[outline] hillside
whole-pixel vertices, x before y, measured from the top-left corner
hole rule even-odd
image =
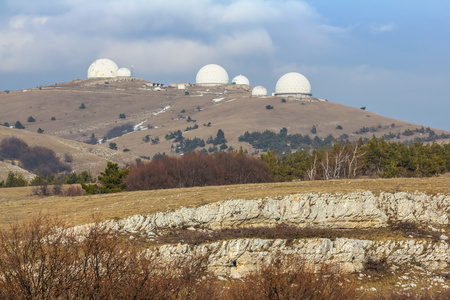
[[[246,132],[270,130],[278,132],[285,126],[290,134],[315,135],[310,132],[312,125],[316,126],[318,136],[324,138],[330,134],[337,138],[346,133],[351,141],[363,137],[371,138],[373,134],[380,136],[390,133],[398,134],[408,130],[418,129],[423,126],[388,118],[358,108],[354,108],[316,98],[300,101],[287,98],[283,104],[281,97],[253,97],[247,89],[234,86],[210,87],[210,88],[191,86],[184,90],[169,87],[155,88],[149,83],[140,79],[125,80],[79,80],[21,91],[4,92],[0,93],[0,102],[2,106],[0,113],[0,123],[8,122],[11,126],[17,121],[21,122],[27,131],[36,132],[40,127],[46,134],[81,142],[88,140],[94,134],[99,140],[113,127],[129,123],[138,130],[113,139],[118,147],[118,153],[129,148],[131,155],[149,157],[159,152],[175,154],[173,147],[176,143],[165,139],[166,134],[180,129],[183,133],[183,137],[191,139],[195,137],[202,139],[206,142],[210,136],[215,137],[220,128],[224,131],[228,146],[236,148],[242,147],[251,153],[255,150],[246,142],[239,142],[238,137]],[[400,135],[400,140],[409,140],[423,135],[417,132],[410,136]],[[374,130],[361,134],[354,133],[364,127]],[[186,128],[194,126],[198,125],[197,129],[183,132]],[[434,128],[435,134],[448,133]],[[26,122],[31,115],[36,122]],[[109,141],[99,147],[108,148]],[[158,144],[149,141],[159,138]],[[197,122],[187,122],[189,117]],[[265,109],[270,104],[274,109]],[[85,104],[85,109],[80,108],[81,104]],[[211,146],[207,144],[205,150]]]
[[[89,171],[94,175],[105,169],[108,160],[123,165],[135,162],[135,157],[129,154],[94,145],[90,145],[49,135],[32,132],[24,130],[14,129],[0,126],[0,140],[14,136],[23,140],[30,146],[43,146],[52,149],[56,153],[59,158],[63,159],[64,154],[68,154],[74,159],[70,164],[73,171],[78,173],[82,171]],[[22,173],[28,180],[35,176],[15,165],[10,162],[5,161],[0,163],[0,181],[5,179],[10,171]]]

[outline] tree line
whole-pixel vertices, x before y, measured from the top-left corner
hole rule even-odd
[[[281,181],[287,181],[296,179],[305,180],[321,180],[345,178],[354,178],[365,176],[388,178],[397,177],[426,177],[438,175],[450,171],[450,143],[444,144],[433,143],[425,144],[418,142],[408,145],[402,143],[388,142],[384,138],[378,139],[374,136],[364,144],[364,139],[360,139],[355,143],[334,143],[331,149],[324,148],[311,150],[307,149],[294,152],[290,152],[280,155],[274,150],[261,155],[261,159],[268,164],[276,178]]]
[[[319,149],[306,149],[280,154],[274,149],[258,157],[248,155],[241,150],[208,155],[203,152],[190,152],[181,157],[160,156],[147,163],[138,162],[121,170],[117,164],[109,162],[105,170],[98,177],[97,184],[93,185],[85,184],[94,180],[89,173],[83,172],[79,174],[69,173],[63,181],[53,174],[47,177],[39,173],[32,182],[37,185],[51,182],[45,179],[50,178],[67,183],[81,183],[86,193],[107,193],[112,192],[155,189],[178,188],[198,186],[237,184],[300,180],[322,180],[346,178],[356,178],[364,176],[388,178],[395,177],[428,177],[450,172],[450,143],[445,144],[416,142],[410,145],[388,141],[383,138],[379,139],[374,136],[369,140],[360,139],[354,143],[335,141],[329,150],[326,146]],[[18,139],[13,138],[6,143],[0,143],[0,154],[6,157],[12,157],[23,152],[29,147]],[[17,174],[11,173],[5,182],[1,182],[0,186],[22,186],[28,183]],[[19,149],[7,154],[11,147]],[[51,169],[47,167],[35,170]]]
[[[246,155],[242,151],[238,152],[219,153],[215,155],[207,155],[201,152],[191,152],[179,158],[166,156],[159,159],[155,159],[148,163],[141,163],[131,167],[128,175],[126,179],[126,187],[128,191],[142,190],[176,188],[200,186],[238,184],[269,182],[274,181],[272,173],[267,164],[259,158]]]

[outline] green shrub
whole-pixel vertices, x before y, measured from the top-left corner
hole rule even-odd
[[[25,129],[25,128],[21,123],[20,121],[16,121],[15,126],[14,124],[14,128],[21,129]]]
[[[15,172],[9,172],[8,176],[5,182],[5,187],[23,187],[28,185],[28,183],[27,181],[22,174]]]
[[[129,173],[129,169],[119,170],[119,167],[117,163],[108,162],[104,172],[101,172],[98,178],[101,185],[99,186],[95,184],[93,185],[88,185],[81,183],[82,187],[85,191],[86,194],[90,194],[113,193],[120,192],[126,189],[125,179]]]

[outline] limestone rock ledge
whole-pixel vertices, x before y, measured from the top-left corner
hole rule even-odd
[[[160,246],[149,252],[154,255],[171,260],[177,257],[202,256],[207,257],[210,267],[216,274],[238,277],[258,268],[266,260],[271,260],[277,252],[287,257],[291,254],[313,264],[324,262],[335,264],[345,272],[360,272],[368,258],[377,259],[386,259],[388,264],[414,266],[431,271],[449,272],[450,250],[447,230],[449,225],[450,207],[450,195],[428,195],[420,193],[383,193],[376,195],[370,192],[357,192],[345,194],[310,193],[251,200],[240,199],[217,202],[198,207],[184,208],[169,212],[162,212],[150,215],[136,215],[118,221],[110,220],[102,224],[124,234],[153,239],[166,230],[173,228],[187,228],[205,230],[211,230],[226,227],[261,226],[273,226],[284,223],[302,227],[343,229],[362,228],[372,229],[390,226],[390,222],[403,221],[413,222],[442,233],[440,242],[427,239],[377,240],[369,240],[342,238],[331,239],[315,238],[290,240],[276,239],[237,239],[207,243],[196,246],[184,244]],[[76,230],[86,230],[90,225],[81,226]]]
[[[384,241],[386,242],[366,240],[339,238],[333,241],[329,239],[317,238],[319,239],[303,239],[290,241],[279,239],[274,240],[264,239],[240,239],[210,243],[192,247],[186,244],[170,245],[164,245],[159,248],[156,254],[165,259],[171,260],[181,256],[207,256],[210,268],[218,275],[236,277],[240,277],[257,268],[278,254],[283,256],[292,255],[313,264],[324,262],[339,266],[343,272],[353,273],[362,271],[364,263],[368,257],[375,259],[386,258],[389,265],[399,265],[412,264],[431,271],[444,270],[449,267],[450,259],[450,252],[449,243],[442,241],[435,243],[422,240]]]
[[[280,197],[251,200],[228,200],[191,208],[181,208],[172,212],[162,212],[150,215],[137,215],[117,221],[107,221],[108,226],[125,233],[145,233],[152,235],[155,230],[167,228],[194,227],[215,228],[249,226],[269,226],[283,223],[320,228],[339,228],[343,229],[360,228],[378,228],[388,226],[388,221],[409,221],[432,226],[448,226],[450,213],[450,195],[438,195],[432,196],[419,193],[410,194],[406,193],[382,193],[377,196],[370,192],[356,192],[347,194],[299,194]]]

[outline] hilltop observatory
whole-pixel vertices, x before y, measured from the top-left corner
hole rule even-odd
[[[267,89],[265,87],[261,86],[257,86],[252,89],[252,96],[260,97],[263,96],[267,96]]]
[[[222,67],[216,64],[208,64],[201,68],[198,72],[196,78],[196,85],[201,86],[215,86],[228,84],[229,78],[227,71]]]
[[[87,75],[88,79],[93,78],[114,78],[117,76],[117,72],[119,69],[116,63],[109,59],[102,58],[95,61],[89,67]]]
[[[117,72],[117,74],[116,72],[117,77],[123,78],[127,78],[131,77],[131,71],[127,68],[120,68]]]
[[[250,83],[247,77],[246,77],[242,75],[237,75],[239,76],[234,77],[231,82],[231,84],[242,85],[250,85]]]
[[[312,96],[311,91],[311,87],[310,83],[307,78],[303,75],[295,72],[291,72],[284,75],[277,81],[275,89],[275,96],[289,97],[302,98],[308,98]]]

